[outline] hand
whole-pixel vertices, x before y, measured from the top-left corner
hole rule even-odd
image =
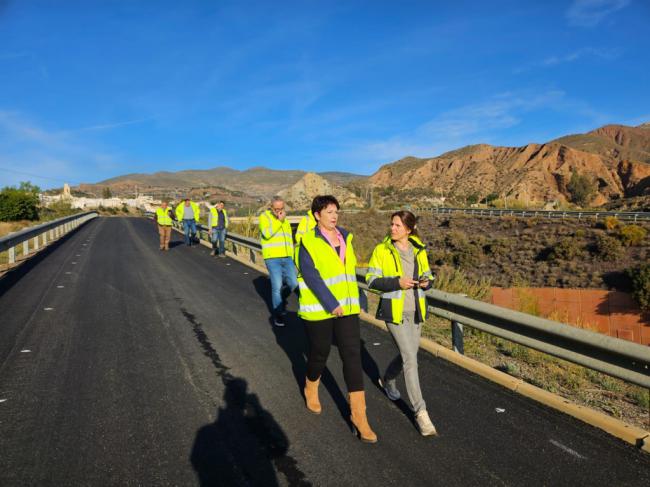
[[[208,235],[211,236],[212,234],[212,229],[209,229],[208,231]]]
[[[410,289],[419,284],[419,281],[416,281],[411,278],[410,278],[403,277],[399,279],[399,284],[401,289]]]
[[[341,306],[339,306],[333,310],[332,313],[333,314],[338,317],[344,316],[343,315],[343,310]]]
[[[424,280],[419,281],[419,287],[425,289],[429,286],[430,282],[428,279],[424,279]]]
[[[284,220],[286,216],[286,212],[283,208],[283,210],[281,210],[276,213],[276,217],[281,221],[285,221]]]

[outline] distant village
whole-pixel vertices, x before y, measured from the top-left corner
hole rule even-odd
[[[61,193],[57,195],[40,194],[41,205],[48,206],[54,203],[63,202],[69,203],[72,208],[83,209],[112,208],[120,209],[125,206],[138,209],[145,211],[155,211],[156,207],[160,205],[161,200],[155,199],[149,195],[138,195],[133,198],[124,198],[112,196],[108,198],[96,198],[73,196],[70,186],[66,182]]]

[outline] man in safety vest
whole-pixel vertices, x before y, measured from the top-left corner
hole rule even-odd
[[[168,201],[164,200],[156,210],[154,218],[157,223],[160,239],[160,250],[165,251],[169,250],[169,244],[174,216],[172,209],[168,205]]]
[[[183,223],[185,245],[190,246],[196,235],[197,231],[196,223],[199,223],[200,213],[199,205],[186,197],[176,208],[175,212],[177,220]]]
[[[299,223],[296,231],[295,238],[296,246],[300,245],[302,239],[306,232],[313,230],[317,226],[317,222],[311,210],[309,210],[306,216],[301,219]]]
[[[216,205],[211,208],[208,217],[208,230],[211,240],[213,249],[210,255],[217,255],[221,257],[225,257],[225,241],[227,228],[229,224],[229,220],[227,212],[224,207],[224,201],[219,201]]]
[[[293,238],[290,223],[286,218],[285,201],[277,195],[272,200],[270,208],[259,216],[259,227],[261,238],[262,253],[268,270],[271,283],[272,296],[272,317],[275,325],[281,327],[285,325],[285,308],[284,297],[282,293],[283,282],[289,290],[288,294],[294,290],[298,285],[295,265],[293,261]]]

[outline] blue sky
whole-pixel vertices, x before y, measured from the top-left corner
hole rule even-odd
[[[44,187],[91,182],[126,173],[226,166],[243,169],[259,165],[279,169],[338,170],[369,174],[385,163],[408,155],[433,156],[467,144],[521,145],[590,130],[606,123],[639,124],[650,119],[650,3],[646,0],[487,1],[296,1],[56,1],[0,0],[0,186],[28,179]]]

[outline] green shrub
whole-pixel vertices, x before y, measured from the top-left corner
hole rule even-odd
[[[436,278],[433,284],[434,288],[446,292],[458,294],[466,294],[468,297],[479,300],[485,300],[490,296],[491,288],[491,284],[490,280],[486,278],[478,279],[471,279],[461,270],[448,266],[443,266],[435,271]]]
[[[575,203],[581,206],[586,206],[591,200],[596,191],[596,187],[593,181],[588,176],[580,175],[577,171],[573,171],[569,182],[566,189],[569,191],[571,198],[571,202]]]
[[[583,253],[582,252],[582,245],[580,241],[572,237],[565,237],[556,243],[551,249],[548,255],[548,260],[571,260]]]
[[[594,247],[595,253],[601,260],[608,261],[617,261],[623,254],[623,250],[620,241],[615,238],[602,234],[597,235]]]
[[[37,220],[39,216],[38,206],[39,202],[38,193],[38,188],[28,183],[21,183],[18,188],[12,187],[5,187],[0,192],[0,221]]]
[[[645,311],[650,311],[650,264],[645,264],[626,271],[627,276],[631,279],[633,291],[633,294],[640,307]]]
[[[507,238],[498,238],[491,241],[491,242],[484,246],[485,253],[495,256],[506,256],[512,251],[514,246],[512,240]]]
[[[477,245],[467,242],[463,243],[460,243],[454,248],[453,257],[454,264],[463,268],[473,268],[480,264],[483,256],[481,249]]]
[[[621,227],[618,232],[618,237],[625,246],[636,246],[640,245],[645,238],[647,234],[647,230],[641,226],[632,224]]]

